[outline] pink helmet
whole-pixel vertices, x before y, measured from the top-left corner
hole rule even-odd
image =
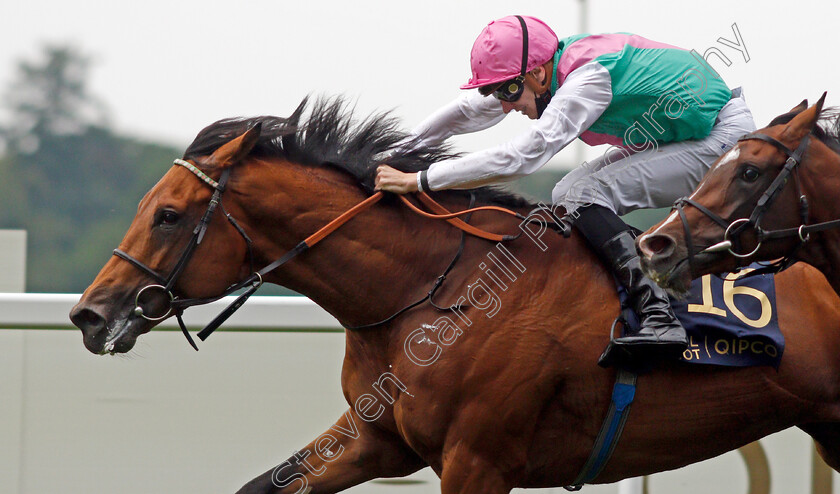
[[[471,50],[471,62],[472,78],[460,89],[470,89],[511,79],[521,74],[523,53],[523,28],[517,16],[507,16],[489,23],[478,36]],[[525,22],[528,34],[526,72],[550,60],[558,48],[558,37],[544,22],[529,16],[521,16]]]

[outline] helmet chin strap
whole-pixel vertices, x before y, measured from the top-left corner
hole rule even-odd
[[[547,107],[551,99],[551,95],[549,91],[547,91],[535,97],[535,103],[537,114],[537,118],[540,118]]]
[[[552,96],[550,89],[552,84],[554,68],[554,61],[550,60],[542,65],[546,75],[542,84],[539,83],[533,73],[533,71],[525,76],[525,85],[530,89],[534,91],[537,114],[537,118],[540,118],[550,101]]]

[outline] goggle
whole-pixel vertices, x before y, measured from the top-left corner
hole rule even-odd
[[[491,94],[500,101],[511,102],[516,102],[521,96],[524,90],[524,76],[520,75],[515,78],[505,82]]]

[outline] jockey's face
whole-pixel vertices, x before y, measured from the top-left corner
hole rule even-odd
[[[536,96],[533,90],[526,85],[520,98],[513,102],[502,101],[500,100],[504,113],[506,114],[512,111],[516,111],[526,116],[531,119],[537,119]]]
[[[536,90],[543,92],[546,88],[545,86],[547,73],[543,66],[539,66],[529,72],[525,79],[521,96],[515,101],[507,101],[501,97],[500,102],[505,113],[512,111],[517,111],[531,119],[536,119],[539,117],[536,104]]]

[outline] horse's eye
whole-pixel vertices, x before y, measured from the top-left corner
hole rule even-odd
[[[179,215],[175,211],[169,210],[165,210],[161,212],[159,222],[160,225],[173,225],[177,223],[179,219]]]
[[[740,175],[743,180],[747,182],[754,182],[759,178],[760,174],[759,170],[753,166],[745,166],[742,170]]]

